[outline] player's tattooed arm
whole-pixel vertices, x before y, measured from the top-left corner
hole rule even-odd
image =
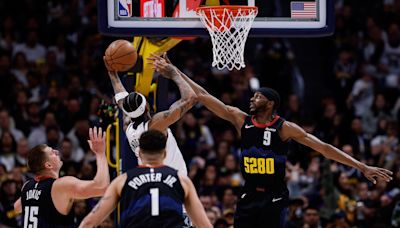
[[[105,196],[101,198],[96,206],[92,209],[91,213],[95,214],[98,210],[102,204],[103,203],[111,199],[111,197],[109,196]]]
[[[169,109],[165,111],[158,113],[155,114],[151,120],[149,124],[149,128],[159,130],[163,132],[164,131],[171,125],[176,122],[197,102],[195,97],[191,97],[184,99],[182,98],[171,105]]]
[[[122,92],[126,92],[126,90],[123,85],[119,77],[117,72],[115,71],[108,71],[108,74],[112,84],[113,89],[115,94]],[[106,61],[104,59],[105,65],[107,65]]]
[[[244,122],[244,120],[247,114],[238,108],[226,105],[218,99],[210,94],[202,87],[195,82],[186,75],[184,73],[174,66],[177,72],[179,73],[180,79],[183,79],[193,90],[197,96],[198,102],[204,104],[207,108],[218,116],[232,123],[236,128],[240,136],[241,129]],[[165,52],[163,57],[153,56],[149,58],[152,61],[162,61],[159,59],[165,59],[163,60],[172,65]]]
[[[149,64],[152,64],[155,71],[159,73],[165,77],[174,81],[178,87],[182,98],[182,101],[191,96],[196,96],[195,92],[193,90],[186,81],[181,78],[180,76],[180,72],[174,65],[170,63],[170,61],[165,58],[162,58],[158,56],[154,55],[147,59],[149,60]]]
[[[113,181],[107,189],[107,190],[103,197],[88,215],[84,219],[81,223],[79,227],[82,228],[91,227],[95,227],[101,223],[105,219],[110,215],[115,208],[121,195],[121,192],[127,177],[126,173],[119,176],[115,179]]]
[[[194,91],[189,85],[186,81],[181,78],[179,73],[173,65],[169,63],[163,58],[154,58],[152,63],[156,71],[175,82],[179,89],[181,97],[179,100],[172,104],[169,110],[155,114],[149,124],[149,128],[159,130],[164,131],[171,125],[180,119],[197,101],[197,96]]]

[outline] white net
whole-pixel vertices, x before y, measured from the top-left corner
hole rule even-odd
[[[238,70],[245,67],[244,56],[244,50],[249,31],[254,20],[258,12],[257,7],[227,7],[219,6],[217,7],[201,7],[197,9],[197,13],[200,17],[202,22],[206,27],[211,37],[213,48],[213,61],[212,66],[216,67],[220,70],[226,68],[229,70],[238,69]]]

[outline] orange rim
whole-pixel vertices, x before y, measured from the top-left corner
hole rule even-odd
[[[250,6],[232,5],[223,5],[219,6],[210,6],[198,7],[196,8],[196,12],[203,11],[208,12],[212,10],[217,11],[222,11],[225,9],[227,9],[231,11],[237,11],[241,10],[249,12],[254,10],[258,10],[258,7],[254,6]]]

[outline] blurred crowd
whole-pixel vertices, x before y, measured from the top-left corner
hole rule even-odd
[[[307,91],[313,82],[304,75],[305,68],[313,69],[313,64],[298,66],[298,59],[308,54],[296,51],[291,44],[302,40],[269,38],[248,40],[246,52],[247,66],[243,71],[219,71],[210,67],[212,53],[209,38],[182,42],[170,52],[170,58],[181,70],[225,103],[248,111],[250,98],[259,86],[269,86],[279,90],[284,101],[279,110],[279,115],[302,126],[306,131],[331,144],[367,164],[387,168],[394,172],[394,180],[388,183],[380,181],[375,185],[365,179],[359,171],[326,159],[310,149],[290,141],[286,178],[291,197],[287,219],[287,227],[400,227],[400,149],[399,145],[400,99],[400,0],[354,0],[350,1],[338,0],[335,5],[336,15],[336,32],[329,40],[333,50],[326,59],[333,61],[321,77],[325,77],[328,83],[319,85],[321,90],[328,91],[323,97],[306,97]],[[113,38],[100,35],[97,30],[97,17],[96,0],[50,1],[0,1],[0,227],[17,227],[22,219],[13,212],[13,203],[19,196],[23,183],[33,175],[28,172],[26,160],[29,148],[44,142],[60,151],[64,164],[61,175],[72,175],[84,179],[93,178],[96,169],[93,156],[87,143],[89,126],[104,126],[109,121],[104,113],[104,107],[111,108],[113,92],[102,59],[104,51]],[[239,139],[233,127],[198,104],[172,128],[187,162],[190,177],[193,181],[209,218],[216,227],[230,227],[233,222],[233,216],[242,180],[239,169]],[[76,202],[74,207],[77,225],[96,203],[96,199]],[[171,104],[179,95],[177,89],[170,82],[168,99],[163,102]],[[306,106],[305,98],[314,100],[319,106]],[[102,226],[112,227],[112,216]],[[317,59],[324,56],[310,56]]]

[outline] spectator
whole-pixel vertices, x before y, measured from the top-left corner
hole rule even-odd
[[[14,75],[10,72],[11,61],[10,60],[10,56],[5,53],[2,53],[0,49],[0,83],[1,87],[0,92],[0,106],[10,108],[13,102],[12,96],[9,96],[15,93],[15,90],[16,84]]]
[[[1,135],[0,136],[0,162],[6,165],[8,171],[9,171],[14,168],[14,156],[16,152],[16,145],[17,145],[16,141],[12,135],[9,131],[3,131]]]
[[[89,128],[89,124],[87,120],[85,119],[81,119],[77,120],[73,127],[69,132],[66,137],[70,139],[72,143],[73,147],[73,159],[76,161],[81,161],[86,153],[87,149],[88,151],[88,146],[85,139],[86,132],[87,132]]]
[[[0,135],[2,131],[7,131],[11,133],[13,138],[17,141],[18,141],[23,138],[24,138],[24,136],[23,132],[15,128],[12,120],[9,114],[9,111],[5,109],[1,109],[3,110],[0,110]]]
[[[200,155],[207,156],[208,151],[214,146],[214,140],[209,128],[205,125],[199,123],[197,119],[195,118],[194,114],[189,112],[184,117],[181,124],[177,130],[179,133],[177,137],[182,141],[186,143],[182,145],[182,150],[185,151],[185,156],[189,156]]]
[[[21,138],[17,143],[16,153],[14,156],[14,167],[20,168],[23,172],[27,172],[28,168],[27,162],[27,158],[29,150],[29,146],[28,141],[26,138]]]
[[[311,207],[310,206],[304,209],[303,224],[303,228],[322,228],[322,226],[320,224],[320,219],[317,208]]]
[[[354,84],[351,93],[348,98],[349,102],[351,102],[355,110],[355,115],[358,116],[362,116],[371,106],[372,105],[374,96],[373,97],[374,86],[373,79],[371,74],[372,73],[367,71],[367,67],[364,65],[361,70],[361,78],[357,79]]]
[[[217,218],[217,213],[214,211],[210,209],[205,211],[207,212],[206,213],[207,217],[210,221],[212,225],[214,225],[218,217]]]
[[[392,116],[391,115],[385,96],[381,93],[377,93],[375,96],[373,104],[370,109],[363,113],[362,118],[362,128],[363,128],[366,135],[366,138],[370,139],[373,135],[376,132],[378,123],[378,119],[384,118],[388,119]]]
[[[34,65],[41,62],[45,62],[44,61],[46,50],[46,48],[40,43],[38,39],[39,39],[37,31],[28,31],[28,34],[27,34],[25,43],[18,44],[14,46],[13,52],[13,56],[17,56],[15,55],[20,52],[24,53],[26,57],[28,62],[32,65]]]
[[[396,23],[391,23],[388,28],[388,38],[386,42],[385,40],[385,45],[384,49],[380,63],[381,64],[380,66],[384,73],[391,74],[399,75],[400,73],[400,34],[399,25]]]
[[[17,190],[17,186],[15,181],[11,179],[8,179],[2,183],[0,191],[1,195],[0,208],[3,210],[0,217],[0,224],[11,227],[18,227],[19,223],[17,217],[17,213],[15,213],[13,204],[18,198]]]
[[[12,74],[15,76],[16,80],[20,83],[25,87],[28,87],[28,82],[27,75],[29,71],[30,68],[29,68],[27,60],[25,55],[23,52],[19,52],[15,54],[13,61],[13,67],[11,70]]]

